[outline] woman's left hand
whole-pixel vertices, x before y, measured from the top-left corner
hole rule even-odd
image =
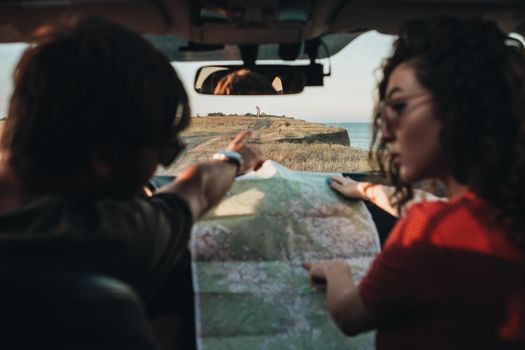
[[[367,187],[372,186],[367,182],[359,182],[347,177],[339,176],[332,176],[328,179],[328,183],[331,188],[346,197],[356,199],[369,200],[366,194]]]
[[[351,268],[347,261],[343,260],[334,260],[321,263],[303,263],[303,267],[310,272],[310,277],[311,285],[317,289],[326,290],[326,296],[328,309],[338,327],[347,335],[355,335],[363,331],[371,329],[377,325],[377,321],[368,311],[365,307],[357,288],[353,281]]]

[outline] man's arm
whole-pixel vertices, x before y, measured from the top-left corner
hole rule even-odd
[[[202,217],[209,209],[216,205],[229,189],[234,180],[236,175],[241,174],[260,167],[263,161],[260,150],[255,146],[246,144],[247,139],[251,136],[251,131],[245,131],[238,134],[232,142],[228,145],[227,149],[241,154],[242,158],[242,165],[240,170],[236,164],[219,161],[210,161],[191,165],[181,172],[177,178],[169,184],[161,188],[156,192],[170,192],[175,193],[185,200],[188,204],[192,213],[193,220],[195,221]]]

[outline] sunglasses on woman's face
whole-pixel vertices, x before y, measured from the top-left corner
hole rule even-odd
[[[379,113],[380,119],[379,119],[381,126],[386,127],[391,127],[395,125],[399,122],[401,116],[416,107],[423,103],[425,103],[432,99],[432,95],[426,92],[400,97],[402,98],[388,99],[382,100],[379,104]],[[423,98],[416,104],[408,105],[408,101],[419,97]]]

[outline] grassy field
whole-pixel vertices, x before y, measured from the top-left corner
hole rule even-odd
[[[310,138],[316,135],[320,135],[331,134],[342,131],[346,134],[344,129],[326,127],[325,125],[303,121],[298,119],[279,117],[264,117],[260,118],[241,116],[225,116],[221,117],[196,117],[192,118],[191,127],[183,132],[182,136],[186,138],[191,138],[207,136],[233,135],[242,130],[251,129],[257,131],[252,139],[258,143],[266,143],[285,142],[288,140],[300,140]]]
[[[254,133],[253,141],[262,149],[265,159],[271,159],[291,169],[301,171],[326,172],[361,172],[371,170],[368,160],[368,152],[340,144],[316,143],[296,143],[278,142],[274,140],[282,138],[283,130],[287,130],[292,139],[308,133],[315,133],[326,132],[326,127],[316,124],[279,118],[274,119],[270,118],[264,123],[256,125],[256,119],[252,117],[213,117],[211,118],[193,118],[191,127],[183,132],[182,137],[190,144],[184,154],[169,168],[159,167],[157,174],[175,175],[188,164],[199,161],[209,160],[212,154],[218,150],[225,147],[234,135],[241,130],[258,128]],[[424,181],[414,186],[440,196],[445,196],[444,186],[433,181]],[[4,121],[0,121],[0,139],[2,132]],[[292,134],[292,129],[298,130]]]
[[[256,118],[239,116],[226,116],[222,117],[193,117],[191,123],[191,127],[183,131],[181,135],[184,138],[192,137],[224,135],[226,133],[235,133],[242,130],[254,128],[256,122]]]
[[[368,163],[368,156],[366,151],[355,149],[342,144],[321,142],[297,142],[298,139],[309,137],[313,135],[323,135],[333,133],[341,133],[344,129],[329,128],[320,124],[311,123],[289,118],[279,118],[271,117],[259,118],[238,116],[227,116],[225,117],[205,117],[193,118],[190,128],[182,133],[184,140],[189,146],[186,152],[181,156],[177,162],[168,168],[158,168],[158,174],[175,174],[190,163],[210,159],[211,155],[220,149],[225,147],[234,135],[239,131],[249,128],[255,130],[251,142],[256,143],[262,150],[265,158],[273,160],[293,170],[321,172],[354,172],[367,171],[371,169]],[[344,143],[344,138],[338,143]]]
[[[251,129],[255,132],[250,142],[256,143],[262,150],[265,158],[273,160],[293,170],[321,172],[357,172],[370,170],[367,158],[367,152],[340,144],[317,142],[308,142],[296,143],[297,139],[311,135],[320,135],[324,133],[337,132],[337,129],[329,128],[322,125],[288,118],[260,118],[237,116],[228,116],[224,117],[206,117],[192,118],[192,123],[190,128],[182,133],[182,137],[188,145],[187,151],[169,168],[159,168],[157,173],[173,175],[178,173],[185,166],[193,162],[207,160],[218,150],[225,147],[234,135],[242,130]],[[0,137],[4,121],[0,121]],[[295,142],[287,142],[288,139]]]
[[[352,149],[348,146],[317,143],[310,144],[282,143],[280,144],[267,144],[262,146],[263,153],[266,159],[271,159],[291,169],[301,171],[328,172],[358,172],[367,171],[371,169],[368,163],[368,152],[356,149]]]

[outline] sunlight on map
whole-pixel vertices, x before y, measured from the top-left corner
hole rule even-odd
[[[250,215],[254,215],[256,211],[258,205],[261,201],[264,198],[265,194],[259,190],[254,188],[249,190],[245,191],[228,198],[223,201],[212,211],[212,215],[216,217],[235,216]]]

